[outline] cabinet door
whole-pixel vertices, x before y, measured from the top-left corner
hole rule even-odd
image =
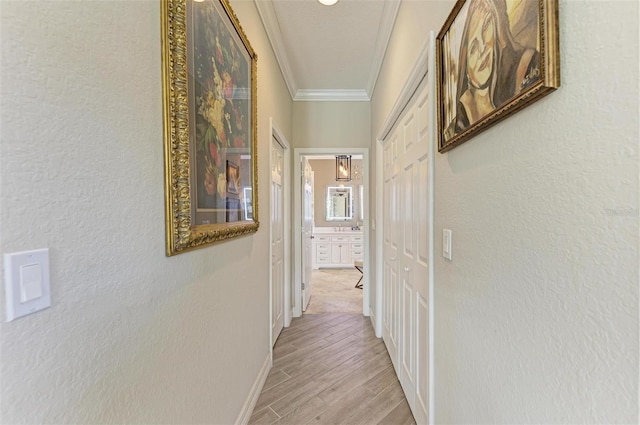
[[[341,243],[340,256],[340,264],[345,265],[354,265],[352,264],[351,253],[351,249],[350,244],[345,242],[346,243]]]
[[[331,245],[331,263],[334,264],[340,264],[341,262],[341,257],[342,243],[340,242],[333,242]]]

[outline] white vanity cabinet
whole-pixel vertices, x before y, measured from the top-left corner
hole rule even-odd
[[[358,260],[362,260],[364,256],[364,249],[363,238],[362,233],[358,235],[351,235],[350,238],[351,260],[353,261]]]
[[[323,268],[338,268],[353,267],[353,260],[363,259],[364,249],[362,232],[337,232],[333,233],[314,233],[314,248],[313,265],[314,269]]]
[[[350,236],[344,235],[331,235],[331,258],[332,264],[342,265],[351,263],[350,240]]]
[[[331,236],[326,234],[314,234],[313,245],[313,259],[312,263],[315,270],[321,267],[325,267],[331,264]]]

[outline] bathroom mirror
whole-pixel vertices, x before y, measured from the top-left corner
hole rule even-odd
[[[352,187],[345,187],[327,186],[326,211],[326,221],[346,221],[352,219]]]

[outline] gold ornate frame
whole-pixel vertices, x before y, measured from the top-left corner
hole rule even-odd
[[[194,22],[186,22],[194,0],[161,0],[162,60],[164,131],[166,242],[166,254],[170,256],[210,245],[216,242],[256,232],[259,227],[257,189],[258,178],[257,161],[257,57],[227,0],[204,0],[216,3],[211,6],[220,11],[219,16],[227,25],[216,30],[228,32],[229,39],[240,40],[231,49],[235,55],[239,47],[243,49],[240,53],[247,61],[249,71],[250,91],[245,89],[242,93],[249,124],[242,134],[241,147],[229,147],[228,151],[250,163],[246,168],[251,174],[250,183],[251,191],[240,191],[246,193],[251,193],[252,219],[247,220],[241,211],[233,211],[234,222],[228,222],[229,211],[199,209],[195,202],[196,194],[195,167],[196,143],[195,118],[198,113],[194,96],[190,91],[194,83],[188,55],[194,51]],[[204,211],[215,217],[226,217],[225,222],[201,220],[197,222],[199,211]],[[227,113],[226,120],[230,121]]]
[[[457,91],[468,92],[465,85],[456,87],[460,82],[460,78],[466,78],[467,83],[471,77],[460,77],[460,62],[467,62],[466,55],[455,52],[454,45],[466,53],[467,46],[464,42],[467,29],[465,24],[460,40],[455,40],[457,25],[452,32],[451,28],[465,6],[464,13],[473,7],[471,4],[483,1],[488,4],[493,2],[497,3],[505,0],[458,0],[436,39],[436,78],[438,106],[438,152],[444,153],[463,143],[516,112],[550,93],[560,86],[560,72],[558,16],[558,0],[524,0],[518,4],[529,4],[534,12],[537,8],[538,33],[536,34],[538,50],[535,57],[539,57],[538,80],[526,88],[516,89],[510,98],[470,124],[458,117],[462,115],[466,120],[468,115],[459,113],[462,96]],[[519,35],[527,31],[527,26],[523,25],[524,30]],[[524,79],[519,87],[526,85]],[[508,37],[513,37],[510,28]],[[493,68],[492,73],[500,73]],[[511,17],[507,15],[509,24]],[[495,39],[499,38],[496,32]],[[464,124],[468,125],[465,129]]]

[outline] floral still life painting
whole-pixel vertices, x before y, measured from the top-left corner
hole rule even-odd
[[[163,0],[163,71],[165,106],[165,128],[167,240],[167,254],[171,255],[222,240],[256,231],[258,226],[256,210],[257,177],[255,156],[256,148],[256,56],[227,0]],[[243,209],[245,205],[252,205],[251,220]],[[242,199],[247,192],[253,198],[248,202]]]
[[[196,112],[195,121],[197,205],[197,211],[219,208],[225,201],[227,189],[228,171],[227,162],[239,164],[240,155],[249,152],[247,144],[251,141],[250,126],[250,63],[240,52],[236,41],[225,26],[213,2],[198,2],[193,4],[194,28],[194,49],[193,53],[194,65],[194,92]]]

